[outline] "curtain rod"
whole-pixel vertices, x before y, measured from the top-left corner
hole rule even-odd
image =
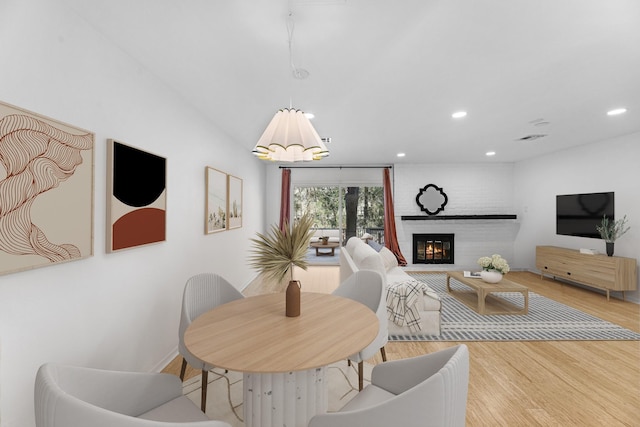
[[[390,169],[394,167],[390,165],[384,165],[382,166],[279,166],[280,169],[293,169],[297,168],[312,169],[373,169],[371,168],[380,169]]]

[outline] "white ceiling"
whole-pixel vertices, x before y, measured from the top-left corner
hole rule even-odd
[[[316,115],[312,122],[320,135],[331,138],[330,156],[318,163],[343,165],[433,162],[517,161],[571,147],[640,131],[640,0],[181,0],[64,0],[100,32],[182,96],[240,144],[251,150],[277,109],[291,106]],[[294,18],[293,63],[311,73],[306,80],[292,78],[286,22],[290,10]],[[625,115],[610,117],[605,112],[621,105],[629,110]],[[451,114],[461,109],[469,113],[465,119],[452,119]],[[518,142],[519,138],[534,134],[546,134],[543,138]],[[491,159],[483,154],[491,149],[498,153]],[[407,153],[403,160],[395,156],[399,151]]]

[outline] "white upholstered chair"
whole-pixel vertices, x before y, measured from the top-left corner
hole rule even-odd
[[[202,371],[201,407],[202,412],[206,412],[206,402],[208,378],[208,372],[215,367],[205,363],[190,353],[184,343],[184,335],[189,325],[200,315],[218,306],[244,297],[235,287],[219,275],[211,273],[202,273],[189,278],[185,286],[183,295],[182,308],[179,330],[179,353],[183,358],[180,379],[184,380],[187,363],[194,368]]]
[[[175,375],[159,373],[146,373],[114,371],[53,364],[43,364],[36,374],[34,396],[36,427],[231,427],[227,422],[209,420],[188,397],[182,395],[182,383]]]
[[[350,361],[358,364],[359,390],[363,390],[363,368],[364,360],[371,358],[380,349],[383,361],[386,361],[386,354],[384,346],[388,343],[388,325],[386,303],[384,284],[384,280],[379,273],[371,270],[359,270],[353,274],[340,284],[333,294],[357,301],[365,305],[375,312],[379,321],[379,329],[378,334],[372,343],[359,352],[349,357]]]
[[[469,375],[469,355],[467,346],[463,344],[432,353],[412,358],[386,362],[373,367],[371,384],[358,394],[338,412],[316,415],[310,420],[309,427],[386,427],[391,426],[414,427],[464,427],[465,423]]]

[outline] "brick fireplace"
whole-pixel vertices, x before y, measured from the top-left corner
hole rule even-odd
[[[413,264],[454,264],[454,234],[430,233],[432,234],[413,234]]]

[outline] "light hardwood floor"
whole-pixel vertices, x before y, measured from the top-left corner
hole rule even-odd
[[[468,427],[505,426],[640,426],[640,341],[533,341],[529,342],[466,342],[470,352],[470,380],[466,419]],[[596,292],[565,284],[527,272],[510,272],[507,278],[526,286],[532,291],[640,333],[640,305],[613,299],[607,302],[606,297]],[[331,292],[339,283],[338,267],[328,266],[312,266],[306,271],[296,271],[295,278],[301,281],[304,291]],[[457,344],[452,342],[390,342],[385,349],[389,360],[405,358],[431,352]],[[284,284],[267,284],[257,279],[244,291],[245,295],[282,291]],[[177,357],[164,371],[179,374],[181,358]],[[379,353],[370,363],[381,363]],[[200,374],[192,371],[189,375]]]

